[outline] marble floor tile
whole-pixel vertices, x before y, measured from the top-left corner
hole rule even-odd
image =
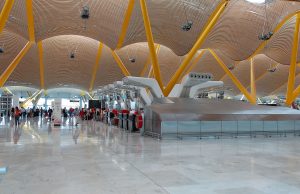
[[[78,126],[69,125],[67,119],[62,127],[53,127],[47,120],[32,119],[27,121],[23,121],[20,127],[16,129],[8,122],[0,124],[0,166],[8,166],[8,172],[4,175],[0,175],[0,194],[91,194],[184,194],[197,194],[201,193],[210,194],[300,194],[300,137],[290,137],[219,139],[193,139],[185,138],[181,140],[159,140],[141,136],[137,133],[127,133],[115,127],[110,127],[98,122],[84,122]]]

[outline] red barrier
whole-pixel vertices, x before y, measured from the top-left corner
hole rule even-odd
[[[136,123],[135,124],[137,129],[141,129],[143,126],[143,119],[142,115],[136,115],[136,120],[135,118]]]

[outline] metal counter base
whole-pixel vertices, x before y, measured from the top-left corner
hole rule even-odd
[[[232,137],[230,138],[245,137],[265,137],[280,136],[285,137],[289,135],[300,136],[300,121],[298,120],[296,121],[167,121],[161,122],[161,133],[153,131],[148,130],[144,131],[144,135],[149,136],[156,138],[162,139],[177,138],[181,139],[186,137],[205,138],[225,138]]]
[[[228,137],[251,136],[249,137],[263,136],[268,137],[276,135],[277,136],[286,136],[287,134],[300,135],[300,111],[291,109],[286,107],[273,107],[253,105],[244,102],[231,100],[201,99],[175,98],[166,98],[162,100],[158,100],[153,104],[145,108],[145,116],[144,125],[145,127],[144,134],[159,138],[174,137],[179,138],[191,136],[200,138],[207,137],[214,137],[219,138],[224,136]]]

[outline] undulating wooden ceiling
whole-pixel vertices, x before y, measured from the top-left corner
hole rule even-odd
[[[43,58],[45,66],[45,88],[72,87],[88,91],[91,80],[93,69],[100,41],[105,44],[96,76],[94,89],[121,79],[124,76],[111,55],[110,49],[115,49],[117,46],[129,0],[33,0],[33,11],[36,42],[42,41],[44,54]],[[246,60],[252,55],[263,42],[257,37],[264,32],[277,31],[270,40],[254,59],[258,96],[264,96],[272,94],[280,95],[285,93],[292,47],[295,22],[295,13],[300,11],[300,2],[276,0],[268,1],[267,5],[251,3],[245,0],[230,0],[225,10],[200,49],[213,49],[225,63],[229,67],[235,67],[232,71],[246,88],[250,85],[250,62]],[[155,43],[161,45],[158,56],[163,82],[166,85],[192,47],[204,28],[210,16],[222,0],[146,0]],[[116,51],[127,68],[133,76],[140,76],[141,72],[149,57],[149,53],[139,1],[135,0],[135,4],[122,48]],[[4,71],[27,42],[29,38],[27,26],[26,0],[15,0],[11,13],[4,29],[0,36],[0,46],[4,49],[4,53],[0,54],[0,74]],[[40,88],[39,59],[37,45],[34,45],[24,57],[6,83],[6,86],[24,86]],[[231,87],[234,95],[240,93],[209,52],[205,50],[205,53],[192,70],[198,72],[211,72],[217,80],[223,80],[226,86]],[[86,5],[90,7],[90,16],[88,20],[82,20],[80,16],[81,8]],[[182,25],[188,20],[193,21],[192,29],[188,32],[181,30]],[[273,67],[277,66],[276,71],[272,73],[267,70]],[[280,22],[287,20],[281,28],[277,28]],[[5,0],[0,0],[0,9],[4,6]],[[300,81],[300,72],[297,72],[297,85]],[[70,52],[75,52],[75,59],[70,58]],[[148,76],[150,69],[150,64],[144,76]],[[136,58],[134,64],[128,59]]]

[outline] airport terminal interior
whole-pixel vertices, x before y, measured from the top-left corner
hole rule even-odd
[[[300,194],[300,56],[299,52],[300,0],[0,0],[0,194],[203,194]]]

